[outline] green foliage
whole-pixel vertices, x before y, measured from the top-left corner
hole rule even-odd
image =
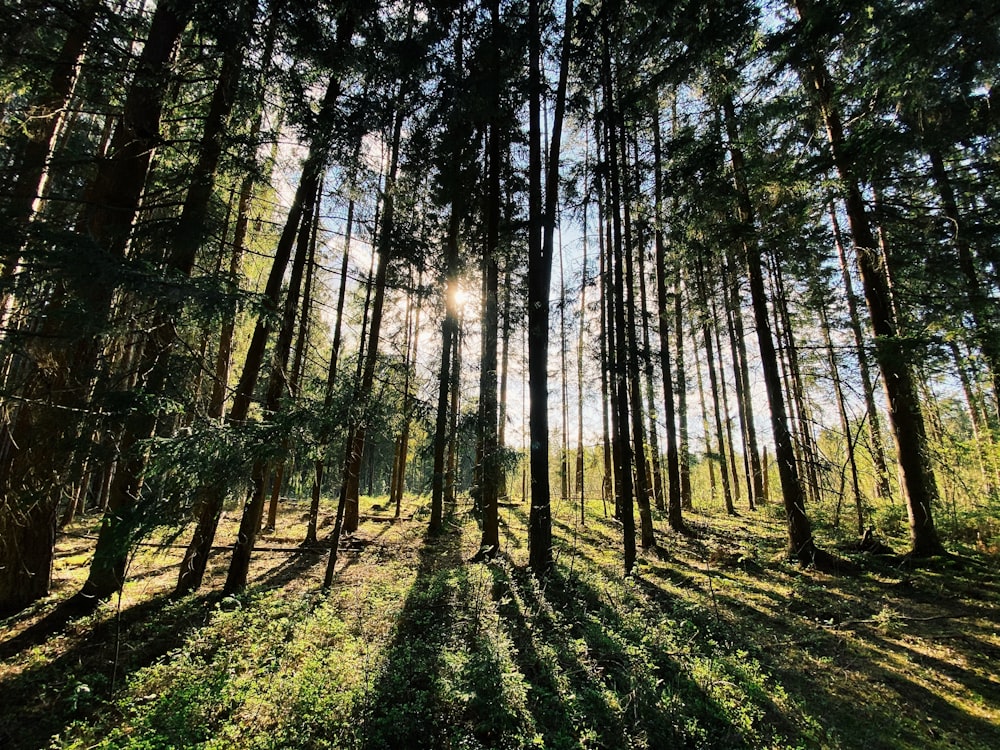
[[[696,538],[661,537],[662,552],[641,557],[636,576],[622,580],[617,546],[620,530],[591,502],[586,527],[574,527],[575,508],[556,509],[557,567],[544,585],[525,571],[517,539],[527,518],[520,508],[509,515],[502,556],[488,563],[468,563],[480,537],[473,522],[450,526],[441,538],[424,538],[421,523],[390,526],[350,560],[327,595],[312,574],[278,587],[220,601],[194,616],[190,600],[177,601],[139,629],[122,633],[125,647],[168,640],[172,647],[148,665],[134,664],[113,699],[99,665],[61,675],[59,710],[81,717],[52,740],[52,748],[382,748],[752,748],[756,749],[951,746],[955,731],[926,734],[922,723],[946,717],[942,688],[967,711],[992,712],[997,692],[948,660],[951,682],[931,663],[894,650],[902,637],[915,649],[932,648],[946,620],[921,622],[929,612],[967,613],[969,603],[947,597],[994,597],[979,568],[907,570],[889,564],[840,580],[786,562],[781,526],[762,515],[750,522],[690,514]],[[958,747],[979,750],[997,729],[971,718]],[[931,686],[903,705],[889,682]],[[56,662],[47,667],[42,652],[29,660],[38,673],[63,668]],[[970,619],[970,632],[987,632],[990,622]],[[990,663],[963,648],[964,658]]]

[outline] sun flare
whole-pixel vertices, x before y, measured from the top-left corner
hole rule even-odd
[[[449,308],[460,316],[467,317],[469,314],[469,305],[474,302],[473,295],[468,292],[460,283],[456,283],[448,289],[446,293]]]

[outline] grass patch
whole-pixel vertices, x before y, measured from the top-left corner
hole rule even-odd
[[[458,512],[440,537],[427,537],[419,498],[408,498],[402,522],[364,521],[340,564],[335,588],[320,592],[323,555],[274,552],[255,556],[251,590],[236,600],[216,596],[228,559],[224,552],[213,557],[205,594],[170,600],[179,550],[148,548],[136,556],[121,602],[109,602],[87,617],[41,629],[86,572],[86,555],[77,536],[62,539],[56,594],[18,619],[1,623],[0,696],[9,719],[0,729],[0,746],[14,748],[587,748],[1000,748],[1000,683],[994,667],[1000,657],[1000,587],[982,555],[910,569],[888,559],[853,557],[861,573],[837,578],[787,562],[783,524],[766,510],[734,520],[719,514],[688,514],[693,536],[675,536],[658,526],[658,550],[642,553],[635,577],[622,578],[619,526],[592,503],[585,527],[568,504],[555,506],[556,565],[552,578],[541,584],[526,572],[526,506],[504,506],[502,554],[488,563],[469,563],[480,545],[475,522]],[[270,547],[295,546],[304,535],[301,503],[284,502],[277,530],[264,539]]]

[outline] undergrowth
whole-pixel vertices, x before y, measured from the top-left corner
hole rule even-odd
[[[152,583],[130,593],[121,613],[114,603],[17,653],[0,674],[0,692],[9,716],[31,711],[40,689],[46,704],[36,723],[3,728],[11,748],[504,748],[968,748],[1000,747],[1000,686],[991,665],[1000,654],[996,628],[1000,594],[983,561],[940,561],[916,570],[891,561],[856,556],[857,575],[834,577],[799,567],[786,560],[782,525],[767,508],[743,521],[689,514],[692,537],[658,533],[658,548],[641,554],[636,576],[622,577],[619,527],[594,504],[583,527],[571,507],[556,508],[556,568],[546,581],[538,581],[526,570],[526,506],[504,506],[504,548],[492,562],[471,563],[479,542],[476,523],[459,510],[439,537],[426,536],[419,506],[403,514],[418,520],[368,522],[359,532],[330,592],[320,591],[321,559],[259,556],[255,586],[238,598],[198,597],[166,600]],[[285,507],[285,537],[294,539],[301,508]]]

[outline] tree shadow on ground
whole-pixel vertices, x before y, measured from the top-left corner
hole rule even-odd
[[[114,691],[125,684],[131,674],[156,662],[171,650],[183,644],[187,634],[205,623],[222,594],[209,589],[210,574],[197,594],[178,598],[167,592],[120,610],[110,603],[71,597],[55,605],[47,614],[21,632],[0,643],[0,659],[24,666],[0,683],[0,702],[7,714],[19,716],[19,722],[0,722],[0,748],[40,748],[72,721],[88,721],[106,708]],[[266,558],[259,562],[263,569],[248,589],[248,593],[282,587],[305,575],[326,558],[311,550],[284,556],[270,568]],[[212,551],[217,573],[223,576],[227,565],[217,565],[225,555],[225,547]],[[45,643],[53,642],[59,656],[49,657]],[[142,574],[128,578],[131,585],[149,576]]]
[[[103,610],[81,612],[77,605],[67,602],[27,630],[2,645],[3,659],[21,659],[23,668],[0,683],[0,703],[8,717],[17,717],[17,721],[0,722],[0,748],[32,750],[47,746],[50,737],[59,732],[71,721],[88,720],[102,710],[114,690],[125,682],[129,675],[155,661],[182,642],[186,632],[203,624],[217,595],[205,593],[177,599],[162,595],[119,612]],[[48,638],[60,640],[59,654],[55,659],[33,650],[43,633]]]
[[[692,618],[700,631],[757,661],[783,695],[780,704],[760,702],[767,710],[766,718],[794,741],[810,746],[860,746],[878,748],[922,747],[946,737],[951,746],[972,749],[1000,746],[1000,727],[953,700],[961,689],[981,698],[986,706],[1000,707],[1000,686],[988,677],[988,661],[976,653],[985,645],[977,635],[986,633],[968,623],[969,616],[986,621],[991,613],[968,602],[945,602],[923,583],[886,582],[863,576],[853,579],[816,577],[791,566],[765,566],[764,575],[704,571],[717,580],[711,608],[689,609],[685,615]],[[925,652],[936,640],[931,632],[922,643],[914,629],[933,623],[951,622],[954,617],[956,633],[946,633],[950,651],[964,651],[963,668]],[[636,579],[646,596],[661,607],[672,607],[668,594],[654,583]],[[765,579],[780,577],[782,570],[793,577],[787,597],[776,597]],[[900,630],[892,636],[878,622],[880,608],[888,607],[889,629]],[[896,607],[915,608],[917,616],[899,615]]]
[[[793,649],[790,653],[776,653],[764,663],[804,714],[822,718],[828,733],[823,739],[831,745],[844,746],[850,745],[883,750],[925,747],[933,741],[940,742],[946,737],[948,746],[970,750],[1000,746],[1000,727],[981,716],[976,716],[954,703],[945,683],[951,678],[969,684],[968,677],[935,676],[933,690],[922,679],[899,667],[900,649],[881,637],[866,637],[860,641],[829,633]],[[831,669],[842,670],[849,677],[832,683],[823,677]]]
[[[563,748],[580,746],[578,738],[584,734],[593,735],[601,747],[626,747],[624,728],[616,712],[608,703],[597,679],[591,684],[591,671],[567,645],[564,633],[559,633],[536,582],[529,573],[499,561],[489,566],[493,582],[493,594],[498,603],[498,610],[515,648],[515,663],[528,686],[528,705],[537,733],[543,738],[546,747]]]
[[[529,706],[546,747],[565,748],[585,746],[613,748],[637,746],[673,748],[694,747],[746,748],[744,739],[722,710],[670,654],[658,649],[643,647],[634,622],[599,589],[580,575],[569,576],[557,567],[542,586],[526,571],[499,565],[493,568],[495,591],[502,603],[500,608],[518,650],[517,663],[530,685]]]
[[[447,747],[454,728],[449,721],[450,709],[442,682],[445,654],[454,635],[461,584],[455,573],[462,565],[459,536],[451,533],[425,536],[420,552],[416,578],[409,590],[395,626],[395,632],[384,659],[373,678],[373,685],[356,709],[353,725],[361,748],[406,747]]]

